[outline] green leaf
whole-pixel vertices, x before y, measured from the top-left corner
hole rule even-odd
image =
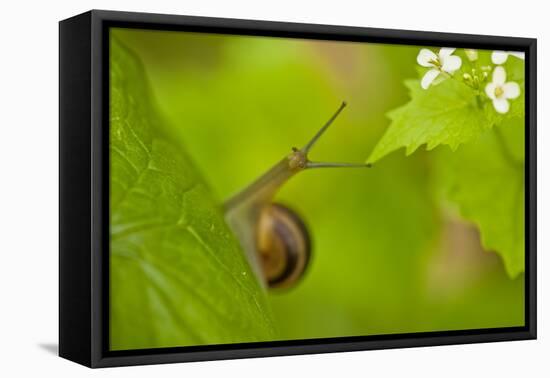
[[[389,117],[392,121],[388,129],[374,149],[367,161],[373,163],[393,151],[406,146],[406,154],[411,155],[420,145],[427,144],[427,151],[439,145],[448,145],[454,150],[461,144],[470,140],[491,126],[482,107],[477,103],[475,91],[462,83],[449,79],[426,90],[422,89],[418,80],[408,80],[404,83],[410,89],[411,101],[405,105],[389,113]]]
[[[236,240],[226,225],[219,206],[183,149],[163,136],[163,122],[152,103],[145,73],[138,59],[114,38],[111,43],[110,78],[111,82],[110,123],[111,188],[110,315],[110,348],[114,350],[247,342],[274,339],[274,330],[271,315],[263,290],[256,280]]]
[[[500,125],[492,131],[484,133],[476,141],[460,147],[456,152],[441,151],[440,160],[440,172],[444,177],[446,195],[449,200],[457,204],[463,217],[477,225],[480,231],[484,249],[497,252],[503,259],[508,274],[513,277],[524,271],[525,246],[524,231],[524,204],[525,200],[524,185],[524,118],[514,118]]]

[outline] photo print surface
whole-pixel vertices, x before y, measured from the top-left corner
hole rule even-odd
[[[109,345],[112,351],[161,348],[516,327],[525,326],[525,61],[522,53],[437,46],[415,46],[115,28],[109,30],[109,161],[110,170]]]

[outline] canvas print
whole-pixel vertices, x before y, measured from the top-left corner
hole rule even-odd
[[[111,351],[232,344],[518,327],[525,326],[525,56],[520,52],[457,48],[453,46],[416,46],[120,28],[109,29],[109,200],[110,220],[109,281],[109,347]]]

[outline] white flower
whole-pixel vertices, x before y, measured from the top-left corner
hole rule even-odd
[[[506,73],[504,67],[498,66],[493,70],[492,82],[488,83],[485,89],[486,94],[492,101],[496,111],[503,114],[508,112],[509,108],[509,104],[508,100],[517,98],[520,94],[520,88],[518,84],[514,82],[506,82]]]
[[[441,73],[453,74],[461,66],[462,62],[460,57],[452,55],[456,48],[441,48],[437,55],[432,51],[428,49],[422,49],[417,56],[417,60],[418,64],[424,67],[432,67],[423,77],[421,81],[421,86],[423,89],[427,89]]]
[[[493,51],[492,56],[491,54],[491,59],[493,63],[498,65],[503,64],[505,63],[509,55],[511,55],[523,60],[525,59],[525,53],[521,52],[505,51]]]

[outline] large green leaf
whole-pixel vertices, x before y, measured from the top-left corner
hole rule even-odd
[[[163,123],[152,104],[144,71],[137,58],[114,38],[111,43],[110,79],[111,83],[110,128],[111,183],[110,326],[110,347],[114,350],[244,342],[274,339],[274,329],[264,293],[251,271],[237,242],[225,223],[217,202],[213,198],[203,180],[181,147],[169,142],[163,135]]]
[[[524,270],[523,185],[524,161],[523,141],[524,125],[524,61],[511,57],[505,65],[507,80],[519,83],[521,90],[519,98],[512,100],[509,112],[503,115],[496,112],[492,103],[483,93],[479,94],[457,78],[446,80],[423,91],[417,80],[406,80],[411,99],[407,104],[390,112],[391,124],[374,149],[368,161],[373,162],[404,146],[408,156],[425,143],[427,151],[441,145],[448,145],[452,151],[442,150],[439,161],[442,175],[446,177],[448,199],[458,205],[464,217],[473,222],[479,227],[484,248],[498,252],[503,258],[509,276],[515,276]],[[490,64],[489,56],[485,52],[483,65]]]
[[[440,168],[448,200],[457,204],[462,215],[479,227],[482,243],[485,249],[496,252],[502,257],[508,274],[513,277],[524,271],[525,250],[524,227],[525,198],[524,187],[524,118],[514,118],[502,124],[495,130],[484,133],[476,141],[460,147],[456,152],[442,151],[440,158]]]

